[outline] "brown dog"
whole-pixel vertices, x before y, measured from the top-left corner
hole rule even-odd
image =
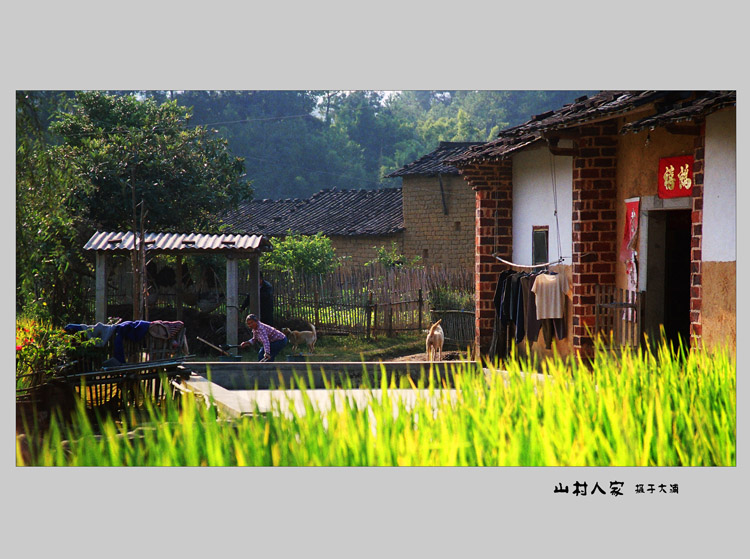
[[[442,358],[441,357],[444,340],[444,334],[440,325],[441,319],[440,319],[430,327],[426,340],[426,356],[428,361],[435,361],[435,355],[438,361]]]
[[[293,349],[296,351],[301,344],[306,344],[308,351],[313,353],[317,337],[314,325],[310,324],[311,330],[309,331],[301,331],[291,330],[288,328],[282,328],[282,332],[286,335]]]

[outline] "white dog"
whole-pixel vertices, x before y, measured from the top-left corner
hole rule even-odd
[[[288,328],[282,328],[282,332],[286,335],[293,349],[296,351],[302,343],[306,344],[309,352],[313,352],[317,339],[316,329],[311,323],[310,325],[311,330],[307,331],[293,331]]]
[[[426,355],[428,361],[435,361],[435,355],[438,361],[442,358],[441,357],[444,340],[444,334],[440,325],[441,319],[431,326],[426,338]]]

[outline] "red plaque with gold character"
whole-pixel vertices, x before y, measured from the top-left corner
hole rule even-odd
[[[659,162],[658,181],[658,194],[662,199],[691,196],[693,183],[693,168],[694,160],[693,156],[679,156],[675,157],[661,158]]]

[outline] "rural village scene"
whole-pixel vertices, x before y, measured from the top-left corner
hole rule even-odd
[[[16,91],[16,466],[736,466],[736,92],[663,90],[513,91]]]

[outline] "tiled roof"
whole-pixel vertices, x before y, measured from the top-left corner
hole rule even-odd
[[[146,232],[145,237],[145,244],[148,250],[154,252],[206,252],[263,252],[271,249],[269,240],[260,235],[217,234],[208,234],[150,233]],[[122,232],[101,232],[97,231],[84,246],[84,250],[90,250],[116,252],[131,251],[134,247],[134,235],[132,231]]]
[[[716,110],[717,106],[703,101],[729,92],[656,91],[603,91],[590,97],[583,97],[554,111],[550,111],[534,117],[526,123],[501,131],[497,139],[479,146],[470,147],[462,154],[446,158],[445,162],[459,165],[478,160],[501,158],[534,142],[542,139],[542,133],[615,117],[650,105],[662,116],[677,107],[693,106],[691,110],[670,118],[691,118],[711,110]],[[656,121],[661,124],[668,121],[666,117]],[[730,102],[722,97],[725,106]]]
[[[289,230],[296,234],[312,235],[320,232],[329,236],[352,236],[385,235],[399,232],[404,229],[402,206],[402,188],[387,188],[375,190],[348,190],[328,189],[322,190],[307,199],[257,200],[241,204],[237,209],[227,214],[222,220],[234,231],[255,231],[267,236],[286,235]]]
[[[465,151],[469,147],[483,144],[483,142],[440,142],[439,147],[433,151],[406,165],[398,170],[386,175],[386,178],[392,178],[402,176],[410,176],[414,175],[429,176],[440,174],[447,175],[458,175],[459,171],[455,166],[444,164],[444,160],[448,157],[459,155]]]
[[[736,105],[736,91],[714,91],[701,93],[695,98],[668,108],[656,114],[625,125],[621,128],[621,133],[634,132],[680,122],[691,121],[698,116],[709,114],[726,107]]]

